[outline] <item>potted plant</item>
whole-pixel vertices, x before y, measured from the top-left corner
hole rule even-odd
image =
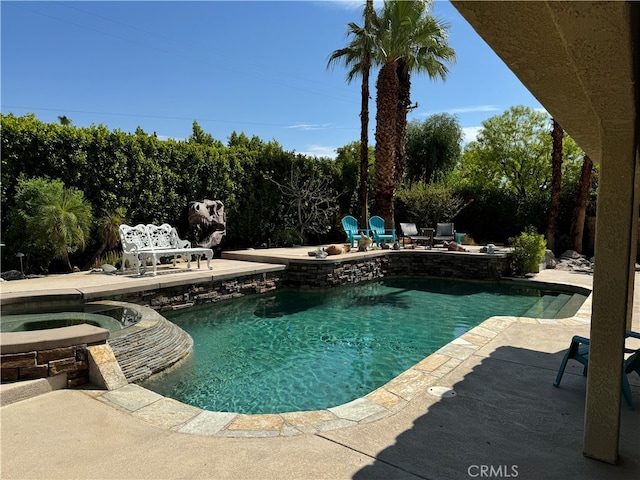
[[[513,268],[516,275],[524,275],[528,273],[535,273],[539,272],[539,265],[545,259],[546,245],[546,241],[543,235],[538,233],[533,226],[529,226],[518,236],[509,238],[509,244],[512,249]]]

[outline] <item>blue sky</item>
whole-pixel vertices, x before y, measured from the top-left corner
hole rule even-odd
[[[363,1],[316,1],[74,2],[16,2],[0,1],[1,15],[1,112],[21,115],[32,112],[43,122],[57,122],[60,115],[66,115],[77,127],[101,124],[130,133],[139,127],[162,138],[186,139],[191,133],[193,120],[224,144],[233,131],[278,142],[286,150],[310,155],[335,157],[335,149],[359,139],[360,82],[346,83],[346,70],[341,64],[327,70],[327,61],[332,52],[347,45],[347,23],[362,23]],[[450,45],[456,50],[457,60],[445,82],[431,80],[424,75],[412,75],[412,100],[419,105],[408,118],[421,120],[432,113],[447,112],[456,115],[468,139],[472,139],[483,120],[518,104],[541,108],[539,103],[447,1],[436,1],[432,14],[450,24]],[[375,100],[371,100],[370,143],[374,142]],[[375,99],[375,73],[371,81],[371,95]]]

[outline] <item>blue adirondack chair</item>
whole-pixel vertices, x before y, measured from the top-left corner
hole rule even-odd
[[[579,336],[574,336],[569,349],[563,358],[555,381],[553,385],[558,387],[562,378],[565,368],[569,359],[573,359],[584,365],[583,375],[587,374],[589,348],[590,339]],[[627,375],[634,371],[640,375],[640,350],[625,348],[625,353],[633,353],[624,362],[622,376],[622,395],[630,409],[633,411],[634,407],[631,390]],[[640,333],[628,330],[625,333],[625,338],[632,337],[640,339]]]
[[[359,229],[357,221],[353,216],[347,215],[342,220],[342,226],[347,236],[347,241],[352,247],[356,247],[362,236],[360,232],[365,232],[366,235],[368,235],[368,229]]]
[[[388,240],[395,242],[396,240],[395,228],[391,229],[385,229],[384,219],[378,216],[374,216],[369,219],[369,225],[374,237],[374,241],[377,245]]]

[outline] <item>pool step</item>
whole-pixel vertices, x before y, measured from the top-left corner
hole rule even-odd
[[[529,308],[522,316],[532,318],[543,318],[544,316],[545,309],[556,299],[556,295],[544,295],[536,301],[536,303]]]
[[[583,304],[587,297],[585,295],[577,294],[577,293],[572,295],[570,299],[564,304],[556,314],[554,318],[566,318],[575,315],[579,308]]]
[[[544,310],[540,318],[544,318],[551,319],[556,318],[556,316],[566,303],[572,296],[568,294],[559,294]]]

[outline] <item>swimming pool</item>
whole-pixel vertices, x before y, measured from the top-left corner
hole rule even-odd
[[[268,294],[245,297],[227,302],[185,309],[165,315],[194,338],[194,351],[190,358],[167,373],[152,377],[141,384],[145,387],[170,398],[210,411],[246,413],[279,413],[291,411],[318,410],[346,403],[369,393],[488,318],[497,315],[541,317],[559,309],[560,293],[522,286],[421,278],[393,278],[393,279],[318,291],[283,290]]]

